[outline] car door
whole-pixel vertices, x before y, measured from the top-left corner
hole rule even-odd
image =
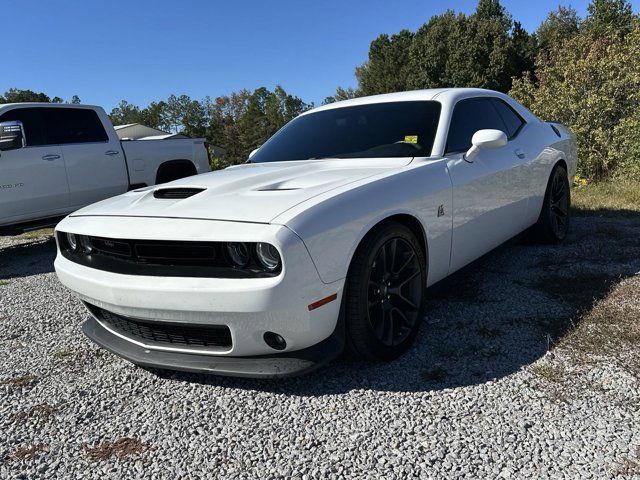
[[[51,108],[48,121],[62,149],[69,185],[71,207],[74,209],[126,192],[129,183],[126,165],[119,140],[114,131],[110,138],[96,110],[89,108],[63,108]]]
[[[45,109],[36,107],[11,109],[0,116],[0,122],[11,121],[22,121],[25,140],[25,147],[0,152],[0,224],[13,224],[66,213],[69,208],[69,191],[64,161],[61,148],[53,142],[44,128],[44,117]]]
[[[527,220],[527,200],[530,182],[525,164],[526,155],[518,146],[517,137],[519,128],[507,125],[490,97],[478,97],[459,101],[453,110],[447,141],[446,157],[453,188],[453,222],[450,270],[455,271],[522,231]],[[506,146],[495,149],[481,150],[471,163],[466,161],[464,153],[471,147],[471,139],[476,132],[483,129],[494,129],[504,131],[509,139]]]

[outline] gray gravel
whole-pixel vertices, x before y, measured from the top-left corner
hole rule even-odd
[[[431,292],[427,318],[416,346],[401,359],[382,366],[342,359],[307,377],[276,381],[257,381],[145,371],[99,349],[82,336],[79,326],[87,314],[79,302],[61,286],[52,270],[55,243],[47,236],[31,239],[0,239],[0,478],[394,478],[607,478],[640,476],[640,378],[607,357],[583,363],[557,345],[581,314],[620,283],[635,282],[640,292],[640,219],[636,218],[575,218],[571,237],[565,246],[545,247],[514,243],[490,254]],[[120,455],[106,443],[131,438],[137,447]],[[564,276],[571,287],[566,295],[553,290],[553,280]],[[555,381],[550,362],[563,367],[565,381]]]

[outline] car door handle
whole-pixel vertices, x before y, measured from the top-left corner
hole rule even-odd
[[[52,161],[60,158],[60,155],[49,154],[42,157],[42,160],[48,161]]]
[[[109,150],[105,152],[105,155],[111,156],[118,155],[119,153],[119,151],[113,150]]]
[[[526,155],[522,150],[518,149],[514,151],[516,155],[519,159],[523,159],[527,156]]]

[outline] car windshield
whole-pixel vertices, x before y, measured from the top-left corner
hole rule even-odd
[[[380,103],[329,109],[300,116],[290,122],[266,142],[251,158],[252,163],[332,158],[372,158],[430,156],[440,115],[440,103],[432,101],[403,101],[401,102]]]

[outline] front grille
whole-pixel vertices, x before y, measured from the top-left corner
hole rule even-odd
[[[267,270],[259,262],[256,255],[252,255],[248,264],[244,267],[238,267],[232,262],[225,242],[123,239],[78,235],[79,248],[71,249],[64,232],[57,231],[57,237],[61,254],[69,260],[78,264],[95,269],[119,274],[166,277],[223,278],[266,278],[278,276],[282,271],[281,265],[274,271]],[[254,244],[250,244],[251,252],[255,251]]]
[[[200,188],[164,188],[162,189],[158,189],[154,191],[154,197],[158,199],[183,199],[188,198],[201,192],[206,189]]]
[[[86,304],[87,307],[96,318],[112,329],[129,338],[137,340],[149,345],[157,345],[180,348],[228,348],[232,346],[231,332],[227,326],[217,325],[199,325],[150,321],[135,319],[119,315],[90,304]]]

